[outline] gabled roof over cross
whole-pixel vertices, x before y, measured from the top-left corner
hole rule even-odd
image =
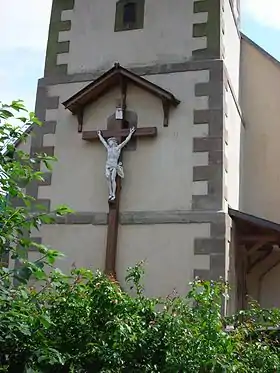
[[[168,126],[169,112],[171,106],[175,107],[179,105],[180,101],[170,92],[134,73],[116,63],[113,68],[110,69],[94,81],[68,99],[63,104],[66,109],[70,110],[73,114],[78,116],[79,126],[79,132],[82,132],[82,121],[84,108],[88,105],[96,101],[113,88],[119,85],[121,88],[124,84],[131,83],[157,97],[162,101],[164,117],[164,126]]]

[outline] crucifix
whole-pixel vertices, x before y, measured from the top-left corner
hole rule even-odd
[[[180,102],[172,93],[144,78],[122,67],[119,63],[115,63],[114,67],[106,72],[87,86],[83,88],[63,103],[66,109],[70,110],[73,114],[77,116],[78,124],[78,132],[82,134],[82,139],[88,141],[100,140],[106,148],[108,154],[106,168],[106,173],[109,189],[109,196],[108,200],[109,206],[105,272],[114,276],[116,275],[115,263],[116,259],[119,218],[119,209],[121,193],[121,180],[124,175],[122,161],[122,150],[129,141],[133,141],[133,138],[146,137],[155,137],[157,134],[157,127],[133,128],[133,123],[128,119],[130,112],[126,111],[126,100],[128,83],[139,88],[156,97],[162,101],[163,117],[163,126],[168,128],[169,122],[170,108],[178,106]],[[84,111],[87,105],[97,101],[107,92],[117,86],[120,88],[121,99],[117,106],[113,122],[106,130],[98,131],[83,131]],[[130,142],[130,150],[134,144]]]
[[[105,269],[105,273],[116,278],[116,266],[117,244],[119,220],[119,211],[121,192],[121,181],[124,177],[124,174],[122,160],[122,151],[126,144],[130,141],[132,137],[155,137],[157,134],[157,127],[129,128],[124,128],[128,125],[125,119],[125,102],[123,100],[121,105],[117,106],[114,125],[109,129],[98,131],[84,131],[82,136],[84,140],[91,141],[99,139],[105,147],[107,151],[107,159],[105,169],[105,175],[108,183],[109,191],[109,196],[108,200],[109,208],[108,220],[107,239],[106,252]]]

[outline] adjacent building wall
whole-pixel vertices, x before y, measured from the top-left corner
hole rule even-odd
[[[280,93],[280,63],[269,56],[262,50],[247,38],[243,37],[242,42],[241,75],[241,101],[243,113],[246,124],[246,132],[244,142],[244,164],[242,186],[242,210],[248,213],[280,223],[280,212],[279,208],[280,200],[279,186],[280,176],[280,169],[279,164],[280,154],[279,139],[280,131],[279,127],[280,109],[279,101]]]
[[[244,119],[246,124],[243,149],[242,178],[241,209],[245,212],[280,223],[280,214],[279,207],[280,201],[279,186],[280,174],[279,161],[280,157],[279,136],[280,132],[279,128],[280,108],[279,104],[280,90],[280,63],[243,35],[242,39],[241,68],[241,102]],[[248,277],[248,290],[251,296],[259,301],[262,307],[279,307],[280,303],[279,290],[279,267],[280,255],[278,251],[274,251],[271,255],[258,265]]]

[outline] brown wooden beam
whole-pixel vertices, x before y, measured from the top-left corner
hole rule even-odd
[[[280,245],[280,236],[274,235],[239,235],[237,239],[239,243],[251,243],[263,241],[270,242],[279,242]]]
[[[133,136],[140,137],[155,137],[157,134],[157,127],[145,127],[143,128],[137,128]],[[122,138],[128,136],[130,129],[121,129],[117,131],[115,130],[106,130],[102,131],[102,136],[106,139],[113,137]],[[93,141],[98,140],[98,136],[97,131],[83,131],[82,135],[82,139],[88,141]]]
[[[119,215],[119,206],[121,187],[121,179],[117,176],[116,183],[117,181],[116,197],[115,201],[109,203],[108,225],[107,234],[106,254],[105,263],[105,273],[112,276],[116,279],[116,263],[117,247],[118,237]]]
[[[117,187],[116,190],[116,197],[114,201],[109,201],[108,227],[107,232],[106,259],[105,257],[105,273],[117,279],[116,268],[117,247],[118,239],[119,213],[119,209],[121,193],[121,179],[118,175],[116,178]],[[121,103],[120,103],[123,113],[123,118],[115,122],[116,129],[112,130],[108,130],[102,131],[103,138],[116,137],[118,142],[120,143],[123,137],[127,136],[129,133],[129,129],[123,129],[125,120],[126,109],[126,105],[127,83],[124,77],[120,76],[119,83],[120,81],[121,97]],[[122,161],[122,153],[119,159],[119,161]],[[94,136],[96,136],[98,132],[94,131]],[[84,134],[89,132],[83,132],[83,140],[84,138]],[[90,140],[94,140],[93,136]]]
[[[237,304],[238,310],[241,310],[246,309],[247,305],[247,298],[246,300],[247,292],[247,275],[246,277],[248,262],[248,258],[246,254],[246,249],[245,247],[241,245],[237,245],[236,248],[235,263],[235,267],[237,284]]]
[[[260,302],[261,289],[261,285],[263,281],[263,280],[267,274],[280,264],[280,259],[278,259],[261,274],[258,280],[258,294],[257,301]]]
[[[125,115],[126,109],[127,91],[127,81],[125,77],[121,75],[120,74],[120,79],[121,97],[121,105],[123,112],[122,128],[124,127]]]
[[[247,273],[249,274],[257,265],[258,264],[265,260],[268,256],[272,253],[273,249],[272,249],[262,252],[254,262],[248,266],[248,268]]]
[[[83,126],[83,120],[84,112],[82,108],[77,114],[78,126],[78,131],[79,133],[82,132]]]
[[[119,216],[119,209],[121,193],[121,179],[118,175],[116,178],[117,187],[116,190],[116,197],[114,201],[108,201],[109,205],[108,223],[107,234],[106,254],[105,263],[105,273],[115,278],[116,280],[116,267],[117,245],[118,238]],[[108,132],[113,132],[113,135],[109,137],[116,137],[119,142],[121,139],[118,135],[121,131],[122,126],[123,124],[123,120],[115,120],[115,130],[108,130]],[[106,131],[102,131],[103,136]],[[120,155],[120,162],[122,159]]]
[[[248,257],[249,256],[251,256],[255,253],[267,243],[267,241],[263,239],[263,240],[256,243],[251,247],[249,249],[247,252]]]
[[[169,123],[169,117],[170,107],[170,103],[166,100],[164,100],[162,101],[163,109],[164,118],[163,123],[164,127],[168,127]]]

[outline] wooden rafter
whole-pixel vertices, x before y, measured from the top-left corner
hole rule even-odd
[[[268,242],[267,241],[264,237],[263,239],[256,243],[247,250],[247,254],[249,257],[253,255]]]
[[[267,242],[279,242],[280,240],[280,236],[276,234],[267,235],[253,234],[242,234],[238,236],[238,239],[239,243],[244,244],[258,242],[263,241],[265,237],[265,240]]]
[[[261,252],[259,255],[252,263],[250,263],[247,269],[247,272],[248,274],[252,272],[252,271],[257,265],[263,261],[272,253],[273,249],[274,248],[269,248],[271,249]]]

